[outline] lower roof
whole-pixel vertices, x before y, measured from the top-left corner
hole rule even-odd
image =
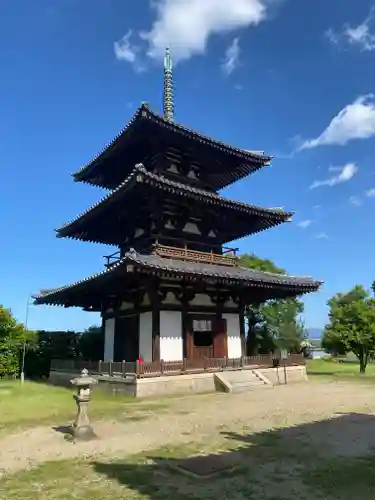
[[[122,281],[125,274],[132,278],[140,274],[152,274],[156,276],[203,282],[208,281],[243,289],[264,289],[266,299],[280,297],[296,296],[318,290],[322,283],[309,277],[298,277],[264,272],[238,266],[227,266],[163,258],[153,254],[144,255],[131,250],[121,259],[103,271],[69,285],[43,292],[34,297],[36,304],[60,305],[69,306],[86,307],[91,294],[101,293],[103,299],[107,298],[112,285],[117,282],[120,276]]]

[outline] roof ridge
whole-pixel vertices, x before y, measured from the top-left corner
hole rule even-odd
[[[37,295],[31,296],[35,299],[47,297],[54,294],[84,283],[113,272],[114,270],[125,262],[126,258],[124,256],[123,258],[111,265],[111,267],[107,268],[102,271],[94,273],[80,280],[78,280],[69,285],[67,285],[48,290],[43,293],[42,291]]]
[[[101,198],[95,203],[82,212],[69,222],[65,223],[57,229],[54,230],[57,232],[65,228],[74,223],[86,215],[91,211],[106,201],[106,200],[111,198],[118,192],[126,185],[130,183],[136,176],[138,173],[147,174],[147,171],[142,163],[140,163],[135,165],[132,171],[125,180],[121,183],[115,188]]]
[[[274,157],[267,155],[261,151],[257,152],[250,150],[233,146],[225,142],[211,137],[207,135],[187,127],[175,121],[171,122],[167,120],[159,113],[148,107],[148,112],[155,118],[159,119],[165,123],[165,122],[174,127],[193,134],[199,137],[204,140],[207,140],[216,145],[231,150],[235,151],[237,153],[242,153],[246,157],[251,157],[255,159],[261,159],[270,161]]]
[[[142,113],[143,109],[144,110],[150,111],[147,102],[142,101],[140,106],[137,109],[131,118],[127,123],[118,133],[113,139],[105,143],[101,150],[86,164],[81,167],[75,172],[71,174],[74,177],[78,176],[93,164],[108,148],[112,146],[115,142],[133,123]]]

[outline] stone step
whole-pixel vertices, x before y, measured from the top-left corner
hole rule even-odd
[[[253,386],[257,387],[265,385],[261,382],[253,381],[247,381],[249,382],[244,382],[232,384],[232,387],[255,387]]]
[[[219,382],[216,389],[226,392],[243,392],[266,387],[271,387],[266,383],[254,373],[248,370],[245,371],[237,372],[224,372],[215,374],[214,376]]]
[[[230,392],[234,393],[245,392],[254,390],[258,389],[271,388],[272,386],[267,385],[262,382],[258,383],[251,382],[247,383],[244,383],[232,384]]]

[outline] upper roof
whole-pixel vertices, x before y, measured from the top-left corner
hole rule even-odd
[[[252,173],[270,163],[271,157],[259,152],[255,152],[237,148],[206,136],[167,119],[152,110],[144,103],[138,109],[133,117],[114,139],[105,146],[89,163],[73,174],[75,180],[113,189],[130,173],[134,164],[143,160],[148,146],[147,141],[158,134],[176,139],[180,144],[182,140],[186,148],[193,150],[199,161],[199,156],[205,156],[205,161],[201,160],[210,171],[207,175],[213,188],[220,189]],[[207,161],[207,157],[211,158],[215,157],[215,161]],[[153,147],[158,147],[157,140]]]
[[[69,285],[44,292],[34,297],[36,304],[83,306],[84,302],[91,288],[97,291],[105,292],[103,285],[105,281],[112,280],[121,275],[121,279],[127,274],[133,276],[138,273],[148,273],[152,271],[154,275],[162,275],[167,273],[169,277],[177,277],[181,279],[205,280],[207,278],[213,279],[218,282],[231,286],[259,288],[263,288],[267,298],[295,296],[315,291],[321,286],[322,282],[314,280],[309,277],[298,277],[264,272],[237,266],[226,266],[163,258],[156,255],[144,255],[131,250],[123,258],[103,271]],[[114,290],[110,282],[107,290]]]
[[[137,164],[124,182],[70,222],[64,225],[57,230],[58,237],[65,237],[112,244],[120,244],[124,239],[127,228],[126,221],[133,223],[136,216],[141,217],[143,212],[149,212],[154,210],[153,206],[148,207],[149,201],[158,199],[160,206],[167,200],[168,195],[177,195],[185,199],[189,199],[193,202],[215,207],[217,218],[218,229],[221,228],[222,236],[218,236],[222,243],[264,230],[289,220],[294,212],[287,212],[281,209],[269,209],[236,201],[222,197],[218,194],[168,179],[168,178],[147,171],[142,164]],[[152,199],[150,195],[150,189],[152,189]],[[227,217],[224,221],[223,213]],[[121,231],[117,233],[116,228]],[[123,214],[121,219],[119,214]]]

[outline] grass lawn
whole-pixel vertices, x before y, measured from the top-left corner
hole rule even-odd
[[[307,367],[308,375],[321,378],[328,378],[350,380],[364,382],[368,381],[371,382],[375,382],[375,363],[369,363],[367,367],[365,375],[361,375],[359,372],[359,363],[353,359],[345,360],[342,364],[336,361],[320,359],[315,360],[309,360],[307,363]]]
[[[103,459],[92,459],[54,462],[47,463],[33,470],[16,474],[0,481],[0,489],[7,500],[22,500],[36,497],[40,500],[189,500],[195,499],[214,500],[288,500],[295,498],[302,500],[368,500],[375,498],[375,455],[358,458],[338,458],[328,457],[324,449],[316,450],[300,437],[292,439],[274,432],[254,436],[241,434],[234,439],[226,439],[222,436],[216,441],[193,443],[178,447],[164,448],[126,459],[107,460]],[[191,457],[198,454],[208,455],[204,460],[212,460],[213,455],[220,456],[231,468],[210,479],[190,477],[167,466],[168,461],[176,463],[177,459]]]
[[[72,422],[76,412],[76,405],[73,397],[74,391],[71,389],[52,386],[47,384],[26,381],[22,387],[20,381],[0,381],[0,436],[7,431],[13,431],[39,425],[52,425]],[[162,409],[168,407],[168,401],[143,402],[130,397],[114,396],[96,390],[90,406],[90,419],[97,420],[104,417],[111,417],[120,420],[144,418],[150,410]]]

